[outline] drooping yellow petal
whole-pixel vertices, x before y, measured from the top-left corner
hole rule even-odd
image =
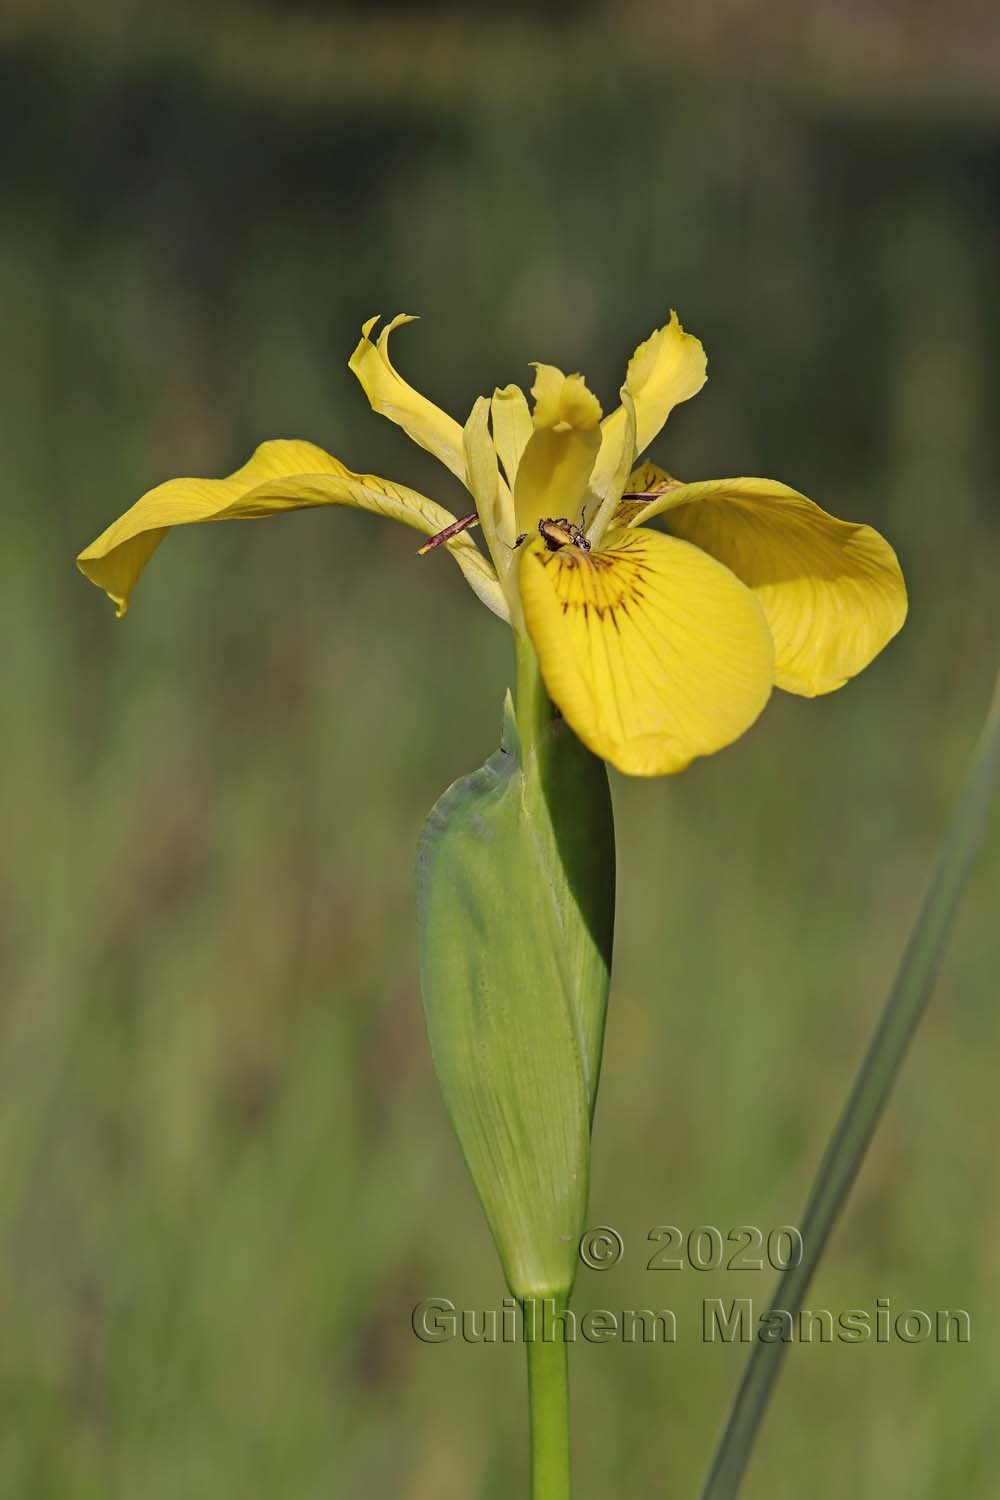
[[[317,446],[304,441],[274,440],[261,444],[246,464],[225,479],[182,478],[168,481],[149,491],[81,553],[76,561],[82,573],[107,593],[123,616],[140,573],[169,529],[176,525],[236,519],[250,519],[318,506],[349,505],[401,521],[426,535],[436,534],[455,519],[449,511],[412,490],[371,475],[357,475]],[[470,537],[462,533],[447,544],[477,596],[503,619],[510,617],[494,570]]]
[[[579,374],[567,376],[553,366],[538,364],[532,394],[534,398],[533,429],[517,468],[514,495],[517,530],[531,532],[542,518],[564,516],[576,522],[581,519],[587,494],[588,483],[600,443],[601,407]]]
[[[656,331],[636,349],[628,365],[626,384],[635,404],[636,430],[635,456],[642,453],[659,433],[674,407],[697,393],[706,380],[706,357],[700,340],[684,331],[673,310],[668,324]],[[619,462],[626,418],[624,410],[620,407],[603,420],[601,451],[594,468],[594,484],[599,490],[606,474],[613,472]]]
[[[776,644],[775,684],[788,691],[810,697],[835,690],[867,666],[901,628],[907,614],[907,591],[896,555],[889,543],[870,526],[840,521],[795,490],[777,482],[752,477],[687,484],[667,491],[638,514],[635,525],[663,513],[668,529],[719,559],[753,590],[764,611]]]
[[[495,391],[491,403],[491,414],[493,439],[509,485],[513,488],[521,458],[533,431],[532,419],[526,398],[518,386],[510,384]]]
[[[412,315],[398,315],[387,324],[374,343],[369,337],[379,317],[368,319],[362,327],[362,338],[351,356],[349,367],[359,380],[373,409],[401,427],[412,440],[439,459],[464,483],[466,478],[462,426],[411,386],[398,374],[389,357],[388,344],[390,335],[396,328],[416,320]]]
[[[580,739],[594,752],[628,774],[647,776],[681,771],[694,757],[711,753],[736,740],[757,718],[772,691],[773,646],[763,613],[750,591],[727,569],[694,546],[651,530],[619,530],[608,535],[606,546],[588,553],[571,545],[549,552],[540,538],[526,545],[519,572],[525,618],[548,692]]]

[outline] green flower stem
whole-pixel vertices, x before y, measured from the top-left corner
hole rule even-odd
[[[544,728],[553,718],[554,710],[545,688],[531,641],[526,636],[516,635],[515,641],[516,684],[515,693],[515,710],[522,755],[526,758],[530,750],[534,748]]]
[[[531,1447],[531,1500],[571,1500],[567,1346],[562,1336],[563,1326],[559,1314],[567,1310],[568,1296],[547,1299],[547,1316],[543,1317],[542,1299],[526,1300],[524,1307],[528,1369]]]
[[[526,1299],[523,1306],[525,1320],[529,1394],[532,1500],[570,1500],[571,1488],[567,1350],[560,1315],[568,1307],[568,1293],[548,1298]],[[515,692],[515,712],[523,762],[537,746],[545,729],[555,712],[543,683],[534,649],[527,637],[515,636],[516,687]]]

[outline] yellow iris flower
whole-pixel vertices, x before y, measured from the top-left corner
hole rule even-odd
[[[366,323],[350,364],[372,405],[449,468],[471,492],[490,557],[446,508],[402,485],[354,472],[311,442],[265,441],[244,466],[225,479],[175,479],[150,490],[79,555],[78,566],[125,613],[136,580],[169,529],[179,524],[265,516],[314,506],[349,505],[401,520],[429,537],[455,526],[444,543],[477,596],[534,647],[547,691],[575,733],[595,753],[631,775],[672,773],[734,741],[757,719],[774,686],[808,697],[835,690],[867,665],[902,626],[907,608],[905,584],[893,548],[870,527],[841,521],[784,484],[750,477],[681,484],[650,463],[634,467],[675,406],[698,392],[707,377],[704,350],[674,316],[633,353],[618,407],[607,418],[582,378],[539,363],[530,404],[513,384],[477,400],[464,428],[408,384],[389,360],[389,335],[410,317],[396,317],[374,338],[375,318]],[[666,530],[648,527],[659,516]]]

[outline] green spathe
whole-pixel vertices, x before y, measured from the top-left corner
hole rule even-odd
[[[614,908],[614,840],[610,797],[604,764],[589,753],[560,719],[544,724],[524,751],[508,696],[501,749],[481,769],[455,783],[438,802],[423,829],[418,850],[417,878],[421,987],[431,1048],[442,1092],[496,1243],[509,1287],[519,1298],[569,1293],[587,1205],[591,1121],[596,1095],[609,981]]]

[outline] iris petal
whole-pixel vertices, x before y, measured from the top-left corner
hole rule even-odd
[[[378,318],[374,316],[363,325],[361,339],[349,360],[349,367],[359,380],[373,409],[401,427],[413,441],[435,456],[464,483],[466,477],[462,427],[455,420],[418,392],[399,375],[390,359],[388,349],[389,337],[395,329],[416,320],[413,316],[402,314],[391,319],[374,343],[370,336]]]
[[[707,363],[703,347],[697,338],[685,332],[673,311],[668,324],[656,331],[635,350],[628,367],[626,385],[634,401],[636,421],[635,454],[641,454],[659,433],[674,407],[697,393],[705,383]],[[594,487],[602,493],[604,475],[615,470],[620,460],[626,421],[625,410],[621,406],[603,420],[601,450],[594,469]]]
[[[871,527],[839,520],[796,491],[778,482],[753,477],[690,483],[666,491],[636,515],[638,525],[661,513],[670,532],[703,549],[729,568],[756,594],[776,642],[775,681],[784,690],[810,697],[835,690],[867,666],[901,628],[907,614],[907,591],[896,555],[889,543]]]
[[[611,532],[604,547],[589,553],[571,545],[552,552],[539,540],[527,544],[519,568],[524,615],[548,692],[580,739],[595,753],[629,774],[649,776],[681,771],[695,757],[711,753],[734,741],[753,723],[767,702],[772,687],[773,645],[762,611],[751,593],[730,571],[695,547],[657,532],[633,529]]]
[[[236,519],[251,519],[319,506],[348,505],[401,521],[426,535],[434,535],[456,519],[448,510],[416,492],[372,475],[356,475],[319,447],[305,441],[275,440],[261,444],[246,464],[224,479],[181,478],[168,481],[147,492],[80,554],[76,561],[83,574],[108,594],[122,616],[141,572],[169,529],[176,525]],[[503,619],[510,617],[493,568],[468,535],[461,534],[446,544],[477,596]]]
[[[527,401],[521,389],[512,383],[505,387],[495,390],[491,403],[491,411],[493,439],[509,485],[513,488],[520,460],[533,431],[533,424]]]
[[[516,522],[519,531],[529,531],[543,518],[564,516],[578,523],[582,519],[588,492],[588,483],[601,442],[600,429],[601,407],[579,374],[567,376],[553,366],[538,364],[532,392],[534,399],[533,430],[518,464],[514,490]]]
[[[513,506],[509,488],[499,475],[496,449],[489,430],[490,401],[481,396],[474,405],[464,431],[464,437],[468,483],[476,503],[477,510],[490,553],[494,560],[498,578],[504,581],[512,565],[514,535]]]
[[[613,525],[622,507],[622,495],[629,480],[629,471],[634,460],[636,427],[635,405],[627,385],[621,388],[623,422],[618,443],[617,462],[614,468],[604,467],[599,473],[596,466],[589,483],[590,497],[588,501],[589,537],[593,544],[600,543],[606,531]],[[599,458],[608,458],[608,454],[602,445]]]

